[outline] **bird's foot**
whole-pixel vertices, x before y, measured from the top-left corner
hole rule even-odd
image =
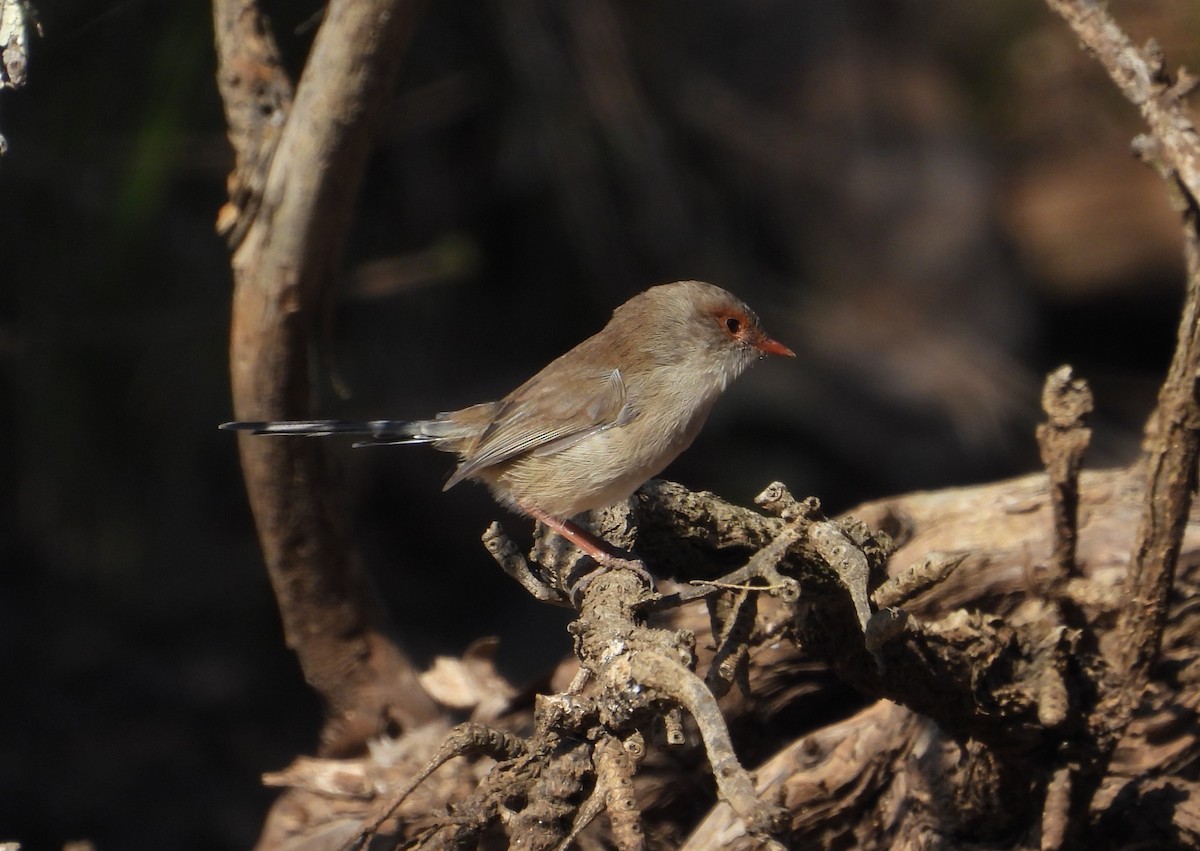
[[[589,583],[598,576],[611,570],[619,569],[632,571],[642,579],[650,591],[655,588],[654,578],[640,561],[627,552],[621,550],[570,520],[564,520],[546,513],[537,508],[524,507],[529,514],[594,560],[596,567],[587,571],[573,582],[569,582],[568,592],[573,600],[578,600]]]
[[[599,577],[613,570],[624,570],[632,572],[642,580],[647,590],[652,592],[657,587],[654,578],[641,561],[635,558],[618,556],[610,553],[587,553],[594,561],[594,566],[568,581],[568,592],[572,601],[578,605],[590,584]]]

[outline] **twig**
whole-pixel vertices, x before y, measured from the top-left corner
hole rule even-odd
[[[485,755],[497,760],[513,759],[526,754],[526,743],[512,733],[483,724],[467,722],[455,727],[447,733],[434,756],[403,788],[393,794],[380,809],[379,814],[343,845],[341,851],[365,848],[387,821],[393,817],[406,798],[421,784],[443,765],[458,756]]]
[[[1149,669],[1158,651],[1166,615],[1167,595],[1171,587],[1194,488],[1197,460],[1200,455],[1200,404],[1197,399],[1197,377],[1200,372],[1200,240],[1197,230],[1197,201],[1200,197],[1200,147],[1196,130],[1184,107],[1183,98],[1194,85],[1194,77],[1182,70],[1175,85],[1166,74],[1160,49],[1152,42],[1144,49],[1137,49],[1101,4],[1092,0],[1047,0],[1049,7],[1064,18],[1087,49],[1093,53],[1128,100],[1139,108],[1151,131],[1162,170],[1175,180],[1183,195],[1185,247],[1188,276],[1186,294],[1174,356],[1159,395],[1153,433],[1148,435],[1146,496],[1129,578],[1129,603],[1123,615],[1124,655],[1117,670],[1128,671],[1128,688],[1135,694],[1148,679]]]
[[[946,580],[967,558],[969,554],[965,552],[947,553],[929,553],[925,560],[890,578],[877,588],[871,595],[871,601],[877,609],[885,609],[902,605]]]
[[[517,545],[504,531],[498,522],[492,522],[482,537],[485,548],[506,574],[515,581],[536,600],[562,606],[570,606],[567,595],[546,583],[534,575],[527,559],[521,554]]]
[[[567,851],[581,831],[601,812],[608,812],[613,839],[619,851],[643,851],[645,843],[633,781],[638,762],[645,756],[644,737],[636,731],[623,741],[611,735],[601,734],[592,754],[596,780],[593,791],[580,807],[569,833],[558,847],[558,851]]]
[[[745,693],[749,694],[747,667],[751,637],[758,611],[758,593],[763,589],[751,586],[724,589],[724,593],[706,598],[715,647],[712,661],[705,677],[705,683],[717,698],[724,696],[736,681]]]
[[[1197,381],[1200,376],[1200,235],[1198,231],[1197,200],[1200,196],[1200,143],[1182,98],[1195,86],[1195,78],[1181,69],[1174,84],[1166,72],[1161,49],[1153,42],[1137,49],[1104,8],[1093,0],[1047,0],[1050,7],[1065,19],[1088,50],[1093,53],[1128,100],[1138,107],[1151,133],[1134,141],[1134,153],[1157,169],[1173,190],[1182,214],[1187,281],[1176,348],[1145,437],[1146,489],[1126,586],[1125,603],[1119,615],[1108,675],[1098,689],[1100,695],[1087,719],[1095,750],[1072,756],[1056,774],[1048,791],[1043,818],[1043,848],[1073,844],[1087,820],[1092,800],[1119,741],[1144,695],[1161,646],[1169,601],[1196,482],[1196,468],[1200,453],[1200,400],[1197,396]]]
[[[1140,110],[1152,133],[1164,145],[1164,154],[1192,198],[1200,198],[1200,150],[1196,146],[1196,130],[1182,107],[1182,100],[1195,85],[1195,78],[1181,68],[1173,85],[1166,72],[1161,51],[1155,42],[1149,42],[1144,49],[1138,49],[1106,10],[1105,4],[1091,0],[1047,0],[1048,5],[1069,24],[1086,49],[1095,56],[1125,97]]]
[[[1093,409],[1092,393],[1084,379],[1075,377],[1070,366],[1065,365],[1055,370],[1047,377],[1042,396],[1042,404],[1049,422],[1039,424],[1036,431],[1042,460],[1050,478],[1050,492],[1053,516],[1054,544],[1048,585],[1053,597],[1060,597],[1069,578],[1080,575],[1076,561],[1076,551],[1078,532],[1078,480],[1083,458],[1091,439],[1091,430],[1084,425],[1085,418]]]
[[[629,657],[629,669],[633,681],[656,691],[663,697],[684,707],[695,721],[716,781],[720,798],[731,806],[751,833],[764,837],[780,830],[787,823],[784,811],[761,800],[756,793],[752,778],[738,760],[724,720],[714,697],[701,680],[685,667],[665,655],[635,654]]]

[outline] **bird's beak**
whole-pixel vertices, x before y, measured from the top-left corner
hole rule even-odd
[[[790,357],[795,357],[795,353],[792,350],[781,343],[764,335],[754,344],[762,353]]]

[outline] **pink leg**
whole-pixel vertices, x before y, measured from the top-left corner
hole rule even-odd
[[[559,535],[574,545],[584,553],[593,557],[599,564],[609,564],[613,558],[625,560],[626,555],[616,550],[612,545],[574,523],[568,520],[563,520],[548,514],[539,509],[523,506],[526,513],[543,523]]]
[[[653,577],[640,562],[627,553],[620,551],[607,542],[571,521],[552,516],[536,508],[522,507],[526,512],[595,560],[599,569],[589,573],[578,580],[571,589],[572,596],[578,598],[596,576],[608,570],[617,569],[624,569],[632,571],[641,578],[649,589],[654,589],[655,582]]]

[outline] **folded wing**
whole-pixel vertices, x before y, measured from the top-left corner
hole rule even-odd
[[[603,430],[628,423],[637,415],[628,398],[625,382],[618,368],[586,378],[569,393],[562,392],[562,385],[545,379],[544,374],[539,374],[504,399],[491,422],[463,453],[460,465],[446,484],[448,488],[486,468],[525,454],[550,455]]]

